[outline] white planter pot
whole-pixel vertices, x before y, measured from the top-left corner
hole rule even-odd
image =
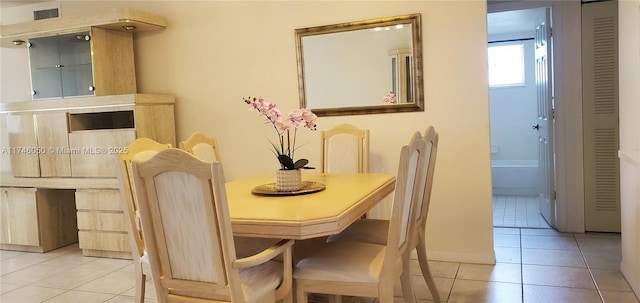
[[[278,170],[276,178],[276,185],[277,191],[289,192],[301,190],[302,186],[301,172],[298,168],[293,170]]]

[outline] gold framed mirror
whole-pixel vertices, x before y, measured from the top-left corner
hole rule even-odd
[[[424,111],[423,66],[422,55],[421,14],[404,15],[314,27],[295,29],[300,107],[310,109],[319,116],[332,116],[419,111]]]

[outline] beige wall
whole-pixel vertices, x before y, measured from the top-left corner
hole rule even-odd
[[[640,135],[640,122],[637,118],[640,114],[640,89],[638,85],[640,81],[640,1],[636,0],[619,1],[618,7],[619,13],[619,65],[620,139],[621,201],[622,257],[621,270],[636,295],[640,296],[640,240]]]
[[[139,93],[173,93],[177,99],[176,109],[177,137],[182,140],[195,131],[203,132],[218,139],[227,178],[232,179],[260,173],[273,173],[278,166],[269,149],[267,138],[273,139],[275,134],[254,112],[249,112],[241,97],[259,95],[276,104],[285,113],[298,107],[297,71],[293,29],[298,28],[412,13],[422,13],[424,50],[425,112],[319,118],[319,129],[328,129],[340,123],[349,123],[371,130],[371,172],[395,173],[400,146],[406,142],[413,131],[424,130],[427,125],[434,125],[440,134],[440,146],[427,234],[430,259],[485,263],[494,263],[492,232],[488,101],[486,61],[486,5],[484,1],[330,2],[271,2],[265,1],[245,2],[169,1],[107,2],[92,1],[88,2],[62,2],[62,13],[90,12],[121,5],[157,13],[168,17],[168,28],[161,33],[143,34],[136,36],[135,50]],[[296,155],[309,158],[312,165],[319,165],[319,133],[304,131],[299,135],[298,142],[307,143]],[[385,216],[389,201],[375,211],[377,216]]]

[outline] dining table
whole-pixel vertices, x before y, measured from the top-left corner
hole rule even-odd
[[[295,192],[278,192],[275,188],[275,174],[246,177],[227,182],[226,186],[230,217],[234,236],[302,240],[318,238],[338,233],[360,218],[395,189],[395,176],[381,173],[354,173],[350,174],[310,173],[302,173],[303,188]]]

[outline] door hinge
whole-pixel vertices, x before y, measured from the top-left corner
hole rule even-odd
[[[552,37],[553,33],[553,28],[549,28],[549,37]]]
[[[557,198],[557,192],[554,190],[552,193],[551,201],[555,201]]]

